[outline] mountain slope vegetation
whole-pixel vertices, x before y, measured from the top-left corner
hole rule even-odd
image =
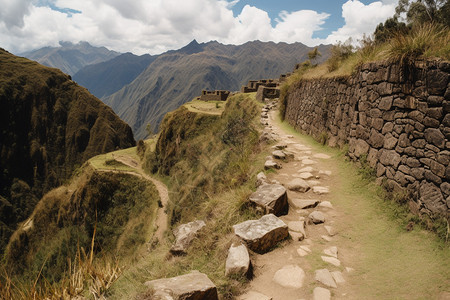
[[[112,110],[71,80],[69,76],[56,69],[45,67],[28,59],[15,56],[0,48],[0,203],[1,237],[0,252],[4,249],[10,235],[18,223],[26,219],[31,213],[39,198],[49,190],[61,184],[72,175],[73,171],[89,158],[98,154],[135,145],[131,129],[127,124],[120,120]]]
[[[36,61],[46,66],[57,68],[69,75],[73,75],[82,68],[87,65],[103,62],[112,59],[121,54],[117,52],[109,50],[104,47],[93,47],[87,42],[80,42],[77,44],[73,44],[70,42],[60,42],[60,47],[45,47],[40,49],[27,52],[20,54],[20,55]]]
[[[174,110],[194,97],[200,95],[202,89],[225,89],[233,91],[239,90],[241,85],[245,84],[248,80],[266,78],[278,78],[280,74],[290,72],[295,64],[308,58],[308,52],[312,49],[300,43],[291,44],[254,41],[239,46],[231,45],[224,45],[217,42],[211,42],[199,44],[195,40],[188,45],[178,51],[170,51],[161,55],[131,83],[125,86],[119,91],[101,100],[113,108],[116,113],[132,127],[136,138],[143,138],[147,135],[146,128],[150,123],[153,131],[157,128],[166,112]],[[329,47],[321,45],[317,48],[323,55],[319,61],[326,60]]]

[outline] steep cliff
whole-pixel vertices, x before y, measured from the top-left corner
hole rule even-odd
[[[56,69],[45,67],[27,59],[15,56],[0,48],[0,192],[0,212],[2,223],[1,243],[0,250],[3,248],[16,224],[28,217],[37,201],[45,192],[59,185],[70,177],[75,168],[92,156],[119,148],[129,147],[135,144],[130,127],[118,118],[112,110],[71,80],[69,76]]]

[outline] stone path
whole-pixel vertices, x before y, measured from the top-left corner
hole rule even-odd
[[[289,206],[289,213],[278,217],[287,224],[292,239],[283,246],[264,254],[256,254],[252,259],[254,270],[254,276],[245,294],[241,295],[238,299],[271,299],[275,300],[304,299],[329,299],[352,298],[351,289],[346,280],[353,270],[351,266],[350,251],[339,246],[341,237],[335,225],[339,222],[345,222],[345,217],[339,209],[334,207],[332,193],[338,171],[328,155],[314,152],[312,147],[300,142],[297,138],[284,132],[275,121],[277,112],[272,110],[260,121],[266,126],[263,136],[266,140],[275,139],[273,155],[267,158],[266,169],[272,168],[275,172],[269,172],[264,180],[264,184],[280,184],[286,188]],[[265,105],[263,114],[271,108]]]

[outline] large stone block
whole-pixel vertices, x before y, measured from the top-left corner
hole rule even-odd
[[[276,184],[265,184],[258,187],[256,191],[250,195],[249,199],[251,202],[264,209],[265,213],[272,213],[278,216],[283,215],[288,213],[289,205],[288,207],[287,194],[286,189],[282,185]]]
[[[378,152],[379,156],[379,160],[383,165],[388,166],[392,166],[396,169],[401,161],[400,153],[399,155],[395,150],[387,150],[383,149]]]
[[[258,220],[249,220],[233,226],[234,233],[243,240],[252,251],[259,253],[264,253],[270,250],[281,241],[288,237],[288,226],[279,218],[272,214],[269,214],[262,217]]]
[[[197,235],[202,228],[206,226],[205,222],[201,220],[195,220],[197,221],[190,222],[186,224],[183,224],[177,227],[173,232],[176,239],[173,245],[170,250],[171,253],[178,255],[186,254],[186,252],[191,243]]]
[[[445,138],[441,131],[438,129],[432,128],[429,128],[425,129],[425,139],[430,143],[431,143],[440,148],[443,148],[445,144]]]
[[[160,300],[217,300],[218,298],[217,289],[213,282],[209,279],[207,275],[195,270],[187,274],[175,277],[159,279],[146,282],[145,285],[154,291],[153,295],[145,299]]]

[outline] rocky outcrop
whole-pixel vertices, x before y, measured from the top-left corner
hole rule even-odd
[[[233,226],[234,233],[243,240],[252,251],[259,253],[265,253],[271,249],[281,241],[288,237],[288,226],[281,220],[271,213],[262,217],[258,220],[249,220]]]
[[[386,189],[396,192],[408,192],[411,206],[416,213],[423,213],[433,216],[437,215],[448,216],[450,211],[450,90],[449,86],[450,70],[450,63],[443,61],[417,61],[409,64],[402,64],[385,62],[364,64],[353,76],[310,80],[303,80],[292,86],[287,97],[285,118],[295,128],[318,139],[326,138],[330,146],[343,146],[348,143],[350,158],[362,161],[375,170],[379,182],[385,182]]]
[[[258,187],[256,191],[250,195],[249,200],[256,205],[262,208],[266,214],[271,213],[277,216],[287,214],[289,208],[288,204],[287,195],[286,189],[282,185],[276,184],[265,184]]]
[[[149,281],[144,284],[153,290],[153,294],[147,299],[155,299],[164,300],[168,299],[179,300],[214,300],[218,299],[217,289],[213,282],[204,274],[195,270],[187,274],[171,278],[166,278]]]
[[[188,248],[193,240],[197,235],[198,231],[200,231],[206,225],[204,221],[200,220],[195,220],[197,221],[190,222],[186,224],[183,224],[177,227],[173,232],[176,239],[175,242],[169,251],[173,254],[180,255],[186,254]]]

